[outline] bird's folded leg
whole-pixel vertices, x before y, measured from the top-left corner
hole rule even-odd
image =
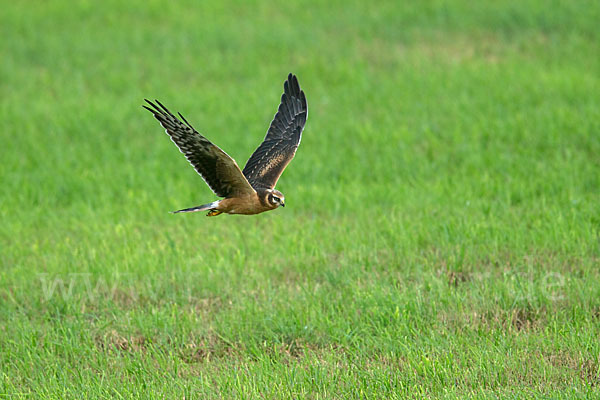
[[[215,216],[216,216],[222,213],[223,212],[216,209],[212,209],[205,215],[210,217]]]

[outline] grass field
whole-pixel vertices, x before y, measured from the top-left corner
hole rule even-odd
[[[0,137],[0,398],[512,398],[598,398],[600,391],[600,6],[597,1],[431,1],[415,2],[157,2],[3,2],[0,17]],[[296,73],[309,101],[309,118],[299,151],[277,186],[286,196],[286,208],[252,217],[167,213],[216,199],[142,105],[143,98],[156,98],[183,115],[200,131],[243,164],[263,137],[281,96],[283,82],[289,72]]]

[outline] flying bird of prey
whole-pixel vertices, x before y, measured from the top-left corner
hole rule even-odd
[[[285,206],[285,199],[283,194],[274,187],[286,167],[293,158],[300,142],[302,133],[307,117],[307,105],[305,93],[300,89],[296,75],[289,74],[284,84],[284,90],[279,107],[271,123],[264,140],[251,156],[242,171],[233,158],[194,129],[180,113],[178,118],[156,99],[156,104],[146,99],[151,108],[144,105],[160,123],[177,146],[215,194],[223,199],[202,205],[177,211],[175,213],[183,212],[208,211],[207,216],[215,216],[223,213],[252,215],[275,209],[280,206]]]

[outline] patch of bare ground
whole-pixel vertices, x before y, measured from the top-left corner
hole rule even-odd
[[[460,64],[477,60],[490,64],[500,63],[508,51],[520,51],[516,45],[501,38],[497,34],[489,32],[482,32],[474,34],[440,32],[426,35],[415,41],[402,41],[392,42],[388,40],[373,38],[357,41],[355,47],[361,58],[369,60],[370,64],[379,68],[396,65],[403,60],[411,59],[411,54],[417,55],[421,63],[423,59],[453,64]],[[533,42],[541,45],[545,42],[541,37]]]
[[[215,359],[234,356],[240,347],[215,333],[211,333],[203,336],[191,337],[184,343],[178,343],[172,340],[168,340],[163,343],[156,339],[149,338],[142,335],[131,335],[123,334],[114,329],[104,333],[96,335],[94,341],[97,348],[102,351],[124,353],[146,352],[151,349],[154,352],[159,353],[163,351],[170,352],[175,351],[181,359],[187,363],[194,363],[208,361]]]
[[[580,354],[575,355],[566,351],[561,351],[554,353],[547,353],[543,354],[544,358],[552,365],[557,368],[562,368],[577,372],[577,375],[583,382],[592,387],[597,387],[600,383],[600,355],[596,355],[595,357],[586,357]]]
[[[236,357],[236,354],[239,354],[241,350],[241,345],[230,341],[218,334],[213,332],[205,336],[193,338],[185,344],[179,346],[178,350],[178,354],[181,359],[187,363],[191,364],[196,363],[208,362],[212,360],[228,357]]]
[[[501,309],[485,310],[475,310],[465,313],[451,313],[445,312],[439,313],[437,318],[440,325],[446,329],[453,331],[457,331],[465,329],[491,331],[501,330],[509,333],[513,332],[530,331],[542,328],[547,318],[547,311],[545,307],[536,308],[526,307],[516,307],[508,310]]]
[[[447,271],[446,274],[448,283],[450,286],[457,287],[461,284],[470,280],[471,279],[469,274],[465,272],[459,271]]]
[[[134,352],[146,351],[148,343],[148,339],[141,335],[133,336],[135,335],[126,336],[113,329],[95,337],[94,340],[96,347],[103,351]]]
[[[150,338],[140,335],[131,335],[123,334],[113,329],[95,336],[94,341],[97,348],[101,351],[123,353],[133,353],[137,352],[150,353],[175,352],[181,360],[188,364],[202,363],[224,358],[233,359],[240,359],[253,353],[244,344],[229,340],[216,332],[210,332],[206,335],[189,337],[185,342],[178,342],[171,340],[162,343],[156,338]],[[283,341],[267,343],[265,341],[261,347],[261,353],[282,361],[284,363],[290,360],[302,358],[309,352],[314,355],[322,351],[341,348],[333,344],[321,345],[310,343],[301,338],[291,338]]]

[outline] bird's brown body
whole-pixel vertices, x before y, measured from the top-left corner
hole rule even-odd
[[[251,215],[269,211],[285,205],[283,194],[274,188],[285,168],[295,155],[307,117],[307,104],[304,92],[300,89],[297,78],[290,73],[284,85],[284,93],[281,98],[281,102],[262,144],[255,150],[242,171],[230,156],[199,133],[179,114],[180,120],[156,100],[157,105],[147,100],[152,107],[142,106],[150,111],[165,129],[167,133],[192,165],[216,194],[224,199],[199,206],[177,211],[182,212],[208,211],[208,216],[215,216],[221,213]]]
[[[256,193],[247,195],[242,197],[228,198],[218,201],[215,209],[222,213],[235,214],[252,215],[257,214],[277,208],[280,204],[273,204],[268,201],[268,189],[259,189]]]

